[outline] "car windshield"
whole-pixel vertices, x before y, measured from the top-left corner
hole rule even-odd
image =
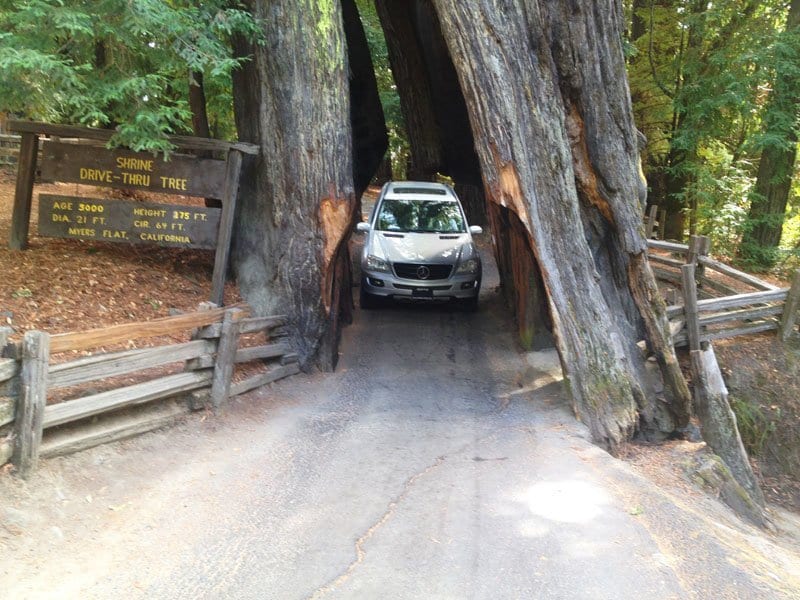
[[[377,230],[389,231],[427,233],[462,233],[466,231],[463,217],[458,202],[420,199],[383,199],[377,221]]]

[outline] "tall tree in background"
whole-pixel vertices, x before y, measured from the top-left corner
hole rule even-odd
[[[220,100],[230,102],[230,72],[245,59],[232,57],[229,37],[234,33],[257,37],[258,29],[250,14],[228,0],[197,1],[139,0],[101,0],[89,3],[79,0],[38,0],[34,2],[13,2],[6,0],[0,2],[0,112],[8,112],[27,118],[104,127],[113,126],[118,130],[113,141],[137,149],[170,150],[164,135],[193,131],[189,97],[189,72],[202,73],[204,83],[213,87],[213,113],[219,116]],[[231,128],[216,124],[218,130],[231,134]]]
[[[632,96],[637,123],[649,140],[645,158],[645,168],[652,190],[650,201],[668,210],[667,237],[681,239],[686,230],[685,217],[689,217],[691,231],[719,234],[720,229],[728,229],[727,247],[736,244],[744,218],[743,207],[752,176],[752,135],[757,131],[763,107],[763,88],[766,76],[772,69],[765,49],[774,37],[776,20],[785,15],[786,5],[783,0],[725,0],[709,3],[692,0],[640,0],[632,4],[631,32],[629,64]],[[721,225],[723,219],[735,218],[738,224]]]
[[[761,151],[756,182],[750,197],[749,224],[744,233],[741,246],[741,255],[759,264],[768,266],[774,263],[781,236],[796,158],[798,137],[797,130],[800,113],[800,0],[792,0],[784,31],[775,45],[774,52],[774,83],[765,111],[762,139],[759,144]]]

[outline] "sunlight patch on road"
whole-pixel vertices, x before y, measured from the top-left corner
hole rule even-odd
[[[533,485],[520,495],[516,500],[526,506],[533,515],[552,521],[564,523],[584,523],[594,520],[602,514],[604,507],[611,503],[611,498],[602,488],[582,481],[560,481],[558,482],[541,482]]]

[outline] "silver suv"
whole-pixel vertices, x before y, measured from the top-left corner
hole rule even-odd
[[[471,235],[483,233],[480,226],[468,227],[461,204],[452,188],[442,184],[427,182],[389,182],[384,186],[367,222],[360,222],[356,230],[367,234],[361,258],[361,270],[360,303],[362,308],[373,308],[380,297],[419,300],[456,300],[464,303],[468,309],[477,309],[482,273],[481,259]]]

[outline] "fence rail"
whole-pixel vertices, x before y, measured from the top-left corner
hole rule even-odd
[[[191,409],[208,405],[218,408],[229,398],[299,372],[298,359],[283,338],[284,317],[250,317],[247,305],[219,308],[204,302],[199,311],[150,321],[118,325],[100,329],[52,335],[38,331],[28,331],[20,343],[9,343],[10,328],[0,328],[0,345],[6,358],[0,358],[0,428],[0,465],[11,458],[22,475],[26,476],[35,469],[39,457],[67,453],[148,431]],[[139,339],[189,333],[189,341],[130,350],[104,351],[103,347]],[[255,362],[266,366],[267,370],[234,383],[235,366]],[[259,345],[243,346],[242,336],[262,332],[267,340]],[[78,389],[78,396],[62,401],[48,403],[54,392],[64,391]],[[65,357],[65,353],[90,350],[98,353],[77,358]],[[85,384],[104,381],[104,391],[87,389]],[[123,385],[113,378],[128,376]],[[189,398],[189,403],[181,403],[178,398]],[[140,406],[138,411],[122,410]]]
[[[655,264],[653,271],[657,278],[681,288],[682,304],[674,303],[666,307],[675,346],[694,345],[692,331],[696,332],[698,346],[714,340],[771,331],[777,331],[782,340],[787,340],[796,327],[798,306],[800,302],[800,269],[795,273],[791,288],[781,288],[711,258],[707,255],[709,248],[708,238],[693,235],[689,245],[648,239],[648,248],[670,252],[674,256],[665,256],[649,252],[649,260]],[[712,272],[755,290],[743,292],[712,276]]]
[[[0,133],[0,165],[16,165],[19,152],[20,142],[20,135],[4,134]]]
[[[5,166],[17,166],[21,143],[21,136],[16,134],[0,133],[0,167]],[[37,162],[41,165],[42,151],[41,145],[38,150],[38,157]]]

